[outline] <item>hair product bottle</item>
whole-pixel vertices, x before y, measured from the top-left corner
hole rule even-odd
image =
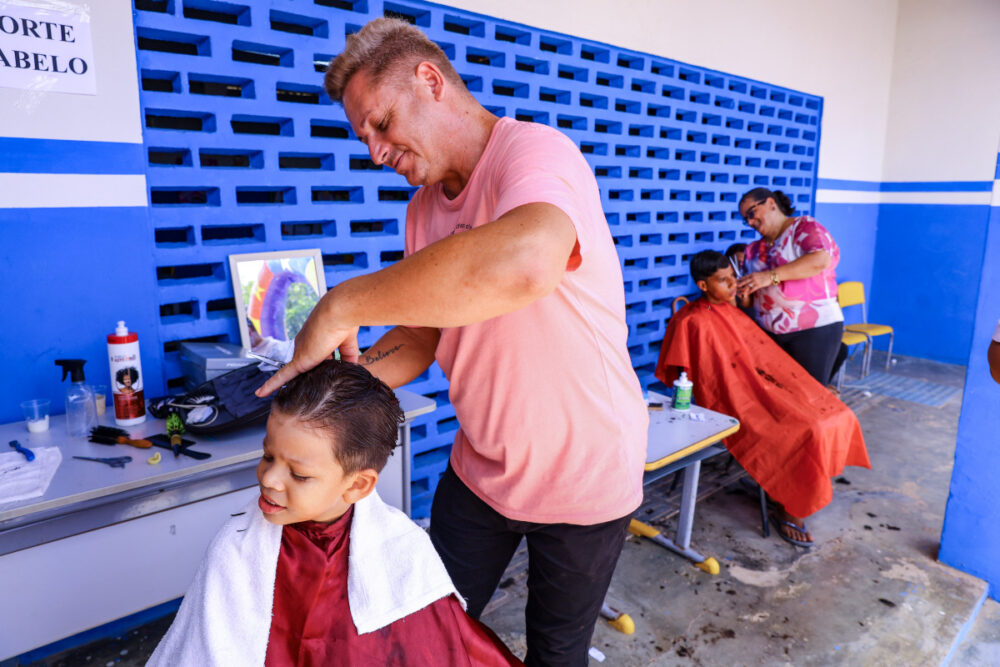
[[[679,378],[674,383],[674,388],[673,409],[679,411],[686,411],[690,409],[693,384],[687,377],[686,372],[682,371]]]
[[[124,321],[118,321],[115,333],[107,336],[111,382],[116,424],[123,426],[134,425],[144,422],[146,418],[143,390],[143,382],[137,333],[128,331]]]

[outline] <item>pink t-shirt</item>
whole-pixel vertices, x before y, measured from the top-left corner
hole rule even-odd
[[[510,520],[588,525],[616,519],[633,512],[642,501],[642,474],[647,444],[648,412],[626,348],[627,331],[622,273],[593,173],[577,147],[563,134],[546,126],[503,118],[495,125],[488,143],[465,188],[453,201],[446,198],[440,184],[424,187],[415,194],[407,210],[406,255],[448,236],[486,224],[527,203],[552,203],[568,215],[576,229],[578,245],[568,263],[566,273],[553,293],[519,310],[472,325],[443,329],[435,357],[450,382],[449,396],[460,423],[451,454],[452,467],[471,491]]]
[[[825,251],[832,257],[829,266],[820,273],[810,278],[783,281],[780,285],[771,285],[755,293],[753,305],[757,321],[765,330],[778,334],[800,331],[844,321],[837,299],[836,267],[840,258],[839,247],[825,227],[810,216],[799,216],[771,245],[760,239],[748,245],[745,251],[744,265],[747,272],[770,271],[812,252]]]

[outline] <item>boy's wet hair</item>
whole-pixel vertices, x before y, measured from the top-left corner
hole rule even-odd
[[[691,275],[695,283],[709,278],[717,271],[731,266],[726,256],[719,252],[714,250],[706,250],[693,255],[690,259],[690,269]]]
[[[363,366],[329,359],[310,370],[297,376],[276,392],[271,408],[328,433],[333,441],[334,455],[347,474],[370,468],[380,472],[396,446],[398,427],[403,421],[403,414],[395,394],[388,386],[373,376]]]
[[[736,243],[731,245],[727,248],[724,255],[728,258],[734,257],[737,253],[741,252],[745,252],[747,244],[743,243]]]

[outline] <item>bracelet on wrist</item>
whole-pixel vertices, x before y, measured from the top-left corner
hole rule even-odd
[[[777,270],[771,270],[770,273],[770,280],[772,285],[779,285],[781,282],[778,278],[776,271]]]

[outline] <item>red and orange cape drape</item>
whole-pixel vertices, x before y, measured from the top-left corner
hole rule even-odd
[[[686,306],[670,319],[657,364],[656,377],[669,386],[684,368],[694,383],[693,394],[696,404],[740,419],[740,431],[726,439],[726,447],[764,490],[794,516],[806,518],[829,503],[832,498],[831,478],[840,474],[847,465],[871,468],[859,422],[851,410],[806,372],[745,314],[730,304],[714,305],[701,298]]]

